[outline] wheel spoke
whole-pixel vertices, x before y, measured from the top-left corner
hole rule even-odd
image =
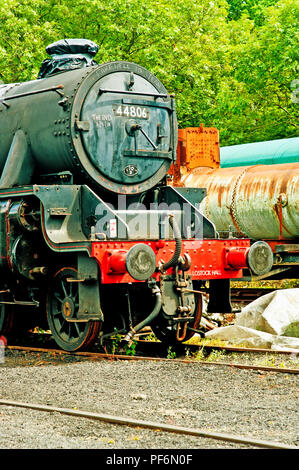
[[[63,301],[56,292],[55,294],[54,292],[54,297],[61,303],[63,303]]]
[[[66,289],[64,282],[64,280],[62,280],[61,285],[63,292],[65,297],[69,297],[69,296]]]
[[[66,320],[63,319],[57,322],[58,329],[60,333],[63,332],[64,328],[66,324]]]
[[[74,323],[74,326],[77,332],[78,336],[80,336],[80,331],[79,324],[78,323]]]
[[[55,317],[62,317],[62,311],[58,310],[54,310],[52,314],[54,318]]]

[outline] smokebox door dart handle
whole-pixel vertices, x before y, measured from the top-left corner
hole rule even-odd
[[[156,150],[158,149],[158,148],[146,133],[142,128],[141,124],[140,126],[139,124],[139,129],[144,136],[153,147],[155,151]]]
[[[147,134],[142,128],[143,127],[139,124],[135,124],[137,123],[130,121],[126,123],[126,129],[128,133],[131,137],[135,136],[135,148],[136,146],[136,131],[140,130],[140,131],[152,146],[155,149],[153,150],[158,150],[158,148],[155,144]]]

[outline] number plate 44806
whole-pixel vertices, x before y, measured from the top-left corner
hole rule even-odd
[[[128,118],[149,119],[149,112],[148,108],[142,106],[134,105],[116,105],[118,106],[113,106],[113,111],[116,116],[124,117]]]

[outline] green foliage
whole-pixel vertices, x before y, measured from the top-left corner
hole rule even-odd
[[[238,84],[243,83],[243,90],[240,102],[243,106],[242,114],[247,124],[243,121],[238,125],[237,119],[232,118],[233,129],[246,142],[272,139],[298,135],[298,103],[292,102],[291,97],[291,82],[298,77],[298,31],[299,3],[291,0],[279,1],[276,6],[265,9],[265,21],[263,27],[251,29],[247,35],[245,47],[236,46],[230,61],[235,71],[234,77]],[[234,113],[234,117],[238,117],[238,113]]]
[[[128,356],[134,356],[136,355],[136,351],[137,341],[134,341],[125,346],[125,354]]]
[[[298,0],[176,0],[80,0],[2,0],[0,7],[0,80],[6,83],[36,79],[42,59],[46,59],[45,46],[59,39],[73,37],[92,39],[100,46],[96,59],[98,63],[115,60],[124,60],[136,62],[150,70],[164,83],[169,92],[175,92],[179,127],[206,125],[219,127],[221,145],[272,139],[298,135],[298,104],[291,101],[291,84],[298,77]]]
[[[107,350],[109,354],[124,354],[128,356],[134,356],[136,355],[136,351],[137,341],[133,341],[129,343],[124,343],[123,340],[123,336],[117,333],[115,333],[115,335],[110,338],[110,342],[107,345]]]
[[[45,43],[51,42],[52,38],[56,36],[57,32],[51,23],[43,20],[41,13],[47,2],[43,0],[2,0],[0,7],[0,79],[5,82],[25,81],[37,75],[44,52]]]
[[[120,347],[122,339],[122,336],[119,334],[115,333],[115,335],[111,337],[109,343],[108,341],[106,349],[108,353],[109,354],[118,354],[119,352]]]
[[[176,353],[177,352],[173,351],[171,346],[168,347],[167,355],[167,359],[175,359],[176,357]]]
[[[229,6],[228,13],[228,19],[233,20],[239,20],[242,15],[246,15],[252,20],[254,20],[255,24],[259,25],[263,24],[265,18],[264,11],[265,7],[271,6],[276,4],[279,0],[226,0]]]

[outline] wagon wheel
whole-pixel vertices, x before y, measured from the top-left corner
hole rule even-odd
[[[15,318],[13,306],[4,304],[0,304],[0,336],[5,336],[6,338],[10,336],[12,332],[13,331]]]
[[[49,326],[55,341],[61,348],[67,351],[73,351],[81,349],[85,349],[93,344],[97,338],[101,325],[101,321],[85,322],[70,322],[66,319],[75,319],[79,304],[79,300],[78,283],[74,282],[68,282],[68,279],[77,279],[77,269],[70,267],[64,267],[56,273],[49,289],[47,301],[47,315]]]
[[[173,326],[169,326],[168,320],[163,317],[159,315],[155,323],[151,325],[153,331],[157,338],[165,344],[174,346],[179,343],[188,340],[196,333],[187,329],[185,337],[181,330],[177,331],[177,323]],[[199,329],[202,313],[202,295],[197,293],[196,304],[195,317],[193,323],[187,325],[194,329]],[[183,339],[178,339],[178,337],[181,338]]]

